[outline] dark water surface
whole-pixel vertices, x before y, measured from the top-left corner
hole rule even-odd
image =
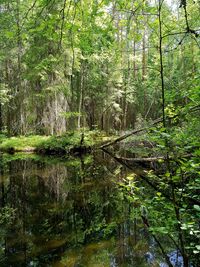
[[[138,193],[150,199],[155,196],[155,191],[147,184],[130,170],[116,162],[106,154],[100,153],[80,158],[65,159],[47,158],[41,158],[35,155],[29,155],[17,154],[11,157],[5,155],[1,157],[0,200],[2,214],[0,220],[0,267],[19,266],[88,267],[126,267],[167,266],[164,262],[164,257],[157,243],[144,224],[139,213],[140,208],[136,197],[134,204],[130,204],[119,184],[123,182],[126,177],[135,177]],[[161,240],[163,246],[168,253],[174,249],[166,240]]]

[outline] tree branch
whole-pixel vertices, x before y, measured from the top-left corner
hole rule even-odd
[[[65,19],[65,15],[66,1],[68,0],[64,0],[63,5],[63,7],[61,11],[62,13],[62,20],[60,32],[60,38],[58,46],[58,50],[61,48],[62,44],[63,35],[63,31]],[[71,0],[70,3],[71,5]]]
[[[22,19],[21,29],[22,27],[23,29],[24,23],[25,25],[25,20],[26,20],[28,16],[31,11],[35,6],[38,0],[35,0],[31,7],[28,9],[26,13]]]

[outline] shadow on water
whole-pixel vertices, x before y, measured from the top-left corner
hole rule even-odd
[[[82,158],[60,159],[19,154],[13,157],[4,155],[1,159],[0,188],[1,211],[0,220],[0,267],[19,266],[90,267],[127,267],[166,266],[165,259],[156,240],[142,220],[140,213],[141,205],[139,196],[147,198],[151,201],[155,196],[155,190],[135,175],[139,170],[131,170],[121,165],[108,155],[102,152]],[[135,180],[137,193],[134,200],[130,202],[128,197],[124,195],[124,190],[119,186],[126,178],[132,176]],[[172,253],[177,249],[168,238],[162,238],[162,245],[167,254]],[[174,266],[182,266],[180,260]]]

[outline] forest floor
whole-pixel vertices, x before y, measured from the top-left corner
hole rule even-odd
[[[55,155],[64,154],[80,154],[88,152],[93,148],[114,138],[109,136],[109,137],[104,134],[106,133],[102,133],[95,131],[89,131],[85,132],[69,132],[61,136],[48,136],[36,135],[24,136],[8,137],[4,135],[0,135],[0,152],[4,153],[5,152],[7,153],[24,152]]]

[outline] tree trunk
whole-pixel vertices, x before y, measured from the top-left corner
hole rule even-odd
[[[3,120],[2,109],[2,105],[0,101],[0,133],[2,131],[3,127]]]
[[[162,25],[161,16],[162,2],[163,1],[159,0],[158,16],[159,24],[159,46],[160,64],[160,72],[161,84],[162,102],[162,115],[163,125],[164,129],[166,127],[165,112],[165,90],[164,77],[163,64],[163,60],[162,43],[163,39],[162,34]]]
[[[142,81],[145,81],[146,71],[146,50],[145,52],[146,46],[146,29],[144,28],[144,30],[142,42]],[[144,93],[145,95],[145,91],[144,89]],[[143,26],[145,27],[147,26]],[[145,97],[146,99],[146,96]]]
[[[81,119],[82,113],[81,115],[83,103],[83,91],[84,75],[84,68],[83,68],[84,66],[81,67],[80,80],[80,91],[79,100],[78,115],[78,122],[77,127],[79,131],[82,125],[81,124]]]

